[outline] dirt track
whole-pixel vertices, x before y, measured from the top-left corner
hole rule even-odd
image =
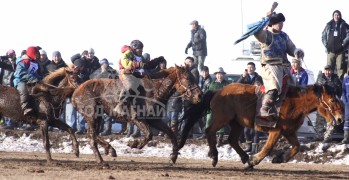
[[[272,164],[267,162],[263,162],[256,167],[254,171],[243,171],[244,166],[239,162],[219,161],[217,167],[213,168],[208,160],[190,160],[179,157],[176,165],[169,164],[169,159],[165,158],[157,158],[121,157],[113,158],[104,156],[105,161],[109,162],[110,169],[103,168],[95,163],[93,155],[83,155],[79,158],[75,158],[73,154],[53,154],[53,158],[57,161],[55,165],[46,165],[45,154],[41,153],[0,152],[0,179],[255,179],[259,178],[266,179],[349,179],[349,166],[337,165],[313,164],[295,164],[291,163],[283,164]]]

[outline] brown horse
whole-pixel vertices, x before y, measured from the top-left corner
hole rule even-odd
[[[328,125],[342,123],[343,117],[342,105],[328,86],[323,86],[315,85],[304,87],[289,87],[286,97],[281,107],[278,121],[275,128],[269,128],[256,125],[254,121],[256,112],[256,107],[258,98],[255,93],[256,86],[233,83],[215,92],[210,92],[207,97],[203,97],[203,104],[193,105],[201,107],[193,107],[187,114],[191,120],[195,121],[197,114],[201,114],[206,109],[210,107],[212,111],[212,116],[213,122],[206,130],[207,139],[210,149],[208,154],[213,160],[211,165],[216,166],[218,159],[218,152],[216,146],[216,131],[227,125],[231,128],[230,134],[228,138],[229,143],[239,155],[243,163],[248,162],[248,169],[252,169],[254,165],[258,164],[269,154],[279,138],[282,134],[286,138],[292,147],[289,151],[280,154],[271,161],[274,163],[281,163],[288,162],[295,154],[299,152],[300,146],[296,133],[300,126],[301,126],[306,115],[316,110],[326,118]],[[238,141],[240,136],[243,131],[244,127],[254,128],[260,131],[268,132],[269,136],[262,150],[250,158],[240,146]],[[186,137],[182,136],[180,147],[183,147]],[[186,131],[191,129],[187,126]],[[332,117],[336,120],[332,122]]]
[[[136,106],[128,105],[123,107],[125,113],[115,112],[114,109],[120,103],[120,92],[123,88],[122,82],[118,79],[95,79],[87,81],[79,86],[74,92],[72,99],[72,104],[85,118],[89,124],[88,130],[88,134],[91,140],[91,146],[95,155],[97,162],[102,164],[103,160],[97,147],[97,143],[104,147],[106,154],[110,153],[112,157],[116,157],[115,149],[107,142],[100,137],[96,131],[100,120],[98,114],[105,113],[112,117],[121,121],[129,121],[138,126],[145,136],[144,141],[136,148],[143,148],[152,138],[152,134],[149,129],[149,125],[167,134],[171,140],[173,147],[173,152],[171,158],[175,164],[178,154],[178,147],[176,136],[166,124],[161,119],[166,117],[166,103],[170,97],[175,91],[184,96],[193,103],[198,103],[201,99],[201,92],[195,83],[194,78],[186,67],[175,66],[171,68],[162,70],[159,72],[151,75],[151,77],[145,76],[140,84],[144,84],[144,88],[147,96],[143,97],[136,96],[136,92],[130,96],[137,98],[144,99]],[[98,109],[102,109],[103,111],[98,112]]]
[[[18,122],[22,121],[31,124],[37,124],[40,128],[43,139],[44,147],[46,151],[47,161],[49,164],[53,161],[51,156],[48,132],[48,125],[57,127],[69,133],[73,143],[72,143],[74,152],[77,157],[79,156],[79,151],[78,144],[73,129],[59,119],[60,113],[62,112],[64,100],[73,94],[74,89],[77,85],[77,73],[69,68],[62,68],[51,73],[47,76],[35,86],[31,89],[31,94],[33,97],[33,107],[36,112],[34,116],[23,116],[23,113],[20,102],[20,96],[18,91],[14,88],[0,85],[0,114]]]

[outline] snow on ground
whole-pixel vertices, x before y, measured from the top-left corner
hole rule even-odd
[[[160,143],[155,147],[151,147],[147,146],[141,150],[137,149],[132,149],[127,146],[127,142],[133,138],[121,138],[123,139],[114,140],[109,143],[115,148],[118,156],[131,156],[135,157],[139,156],[146,157],[144,156],[153,157],[169,157],[172,151],[172,144]],[[11,152],[15,151],[18,152],[44,152],[42,141],[36,140],[25,134],[21,137],[15,138],[11,136],[7,137],[4,133],[0,133],[0,151],[4,151]],[[181,149],[179,158],[196,159],[209,159],[207,156],[208,148],[209,147],[205,144],[199,146],[192,144],[187,144]],[[327,150],[332,152],[336,152],[338,157],[328,157],[329,161],[325,163],[336,164],[340,165],[342,164],[349,165],[349,154],[343,156],[343,149],[348,148],[348,145],[333,145]],[[236,152],[228,145],[223,146],[218,148],[219,155],[219,159],[221,160],[240,161],[240,159]],[[69,139],[67,135],[66,137],[62,137],[62,141],[58,148],[51,149],[51,153],[72,153],[72,149],[71,142],[65,140]],[[299,152],[304,153],[309,156],[316,156],[321,155],[322,151],[321,149],[322,145],[321,143],[317,148],[306,152]],[[94,154],[88,143],[85,145],[80,145],[80,154]],[[290,163],[306,163],[306,162],[294,160],[291,160]],[[86,142],[89,141],[85,138],[79,138],[78,141],[81,142]],[[267,162],[271,161],[271,157],[266,157],[263,161]],[[104,149],[100,147],[100,152],[104,154]],[[107,139],[108,143],[111,140]],[[307,163],[313,163],[312,161]]]

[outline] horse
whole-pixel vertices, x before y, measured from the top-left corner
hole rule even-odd
[[[272,161],[274,163],[286,163],[300,151],[300,145],[296,135],[297,131],[303,123],[305,117],[312,112],[317,110],[326,119],[329,126],[333,124],[337,125],[343,122],[343,107],[340,101],[327,85],[312,85],[304,87],[291,86],[289,87],[284,100],[281,105],[278,121],[275,128],[265,127],[259,126],[255,124],[256,107],[258,98],[255,92],[257,86],[235,83],[233,83],[220,90],[214,92],[210,91],[204,96],[202,101],[189,109],[185,116],[189,116],[190,120],[184,129],[179,146],[179,149],[183,147],[187,137],[188,133],[199,117],[205,110],[211,107],[213,123],[205,130],[209,147],[208,156],[213,159],[211,164],[215,167],[218,161],[218,152],[216,146],[216,131],[225,126],[228,125],[231,129],[228,139],[229,143],[239,155],[243,164],[248,163],[246,169],[251,170],[256,165],[260,163],[271,151],[277,142],[281,135],[284,136],[292,147],[289,151],[277,155]],[[254,128],[259,131],[268,132],[269,136],[262,150],[258,153],[250,157],[246,153],[240,146],[238,141],[240,136],[243,131],[244,127]]]
[[[144,134],[144,140],[136,148],[142,149],[152,138],[152,134],[149,129],[149,125],[167,134],[171,140],[173,147],[173,152],[171,155],[171,159],[174,164],[178,155],[177,139],[175,135],[172,131],[162,120],[166,115],[166,103],[172,94],[176,91],[187,99],[194,103],[198,103],[201,99],[201,92],[195,83],[194,78],[187,67],[176,66],[158,72],[142,78],[146,92],[145,97],[139,97],[134,94],[128,95],[136,98],[145,99],[136,106],[126,105],[122,106],[126,113],[114,111],[114,107],[121,103],[120,93],[124,87],[120,79],[95,79],[89,80],[81,84],[74,92],[72,96],[72,103],[76,110],[81,113],[89,124],[88,129],[88,134],[91,141],[91,146],[98,164],[107,165],[103,160],[97,147],[97,143],[104,147],[106,156],[110,153],[111,157],[116,157],[115,149],[107,142],[100,137],[97,132],[99,125],[100,117],[97,113],[104,113],[120,121],[128,121],[137,125]],[[96,112],[101,108],[104,112]],[[139,109],[132,109],[134,108],[141,108]]]
[[[78,144],[73,129],[59,119],[60,114],[63,109],[63,105],[64,101],[67,97],[71,96],[77,84],[78,77],[76,72],[68,68],[61,68],[46,76],[43,80],[39,81],[36,85],[31,88],[30,94],[33,98],[32,102],[35,113],[31,116],[24,116],[22,108],[21,108],[19,92],[13,87],[0,85],[0,114],[18,122],[24,121],[23,122],[31,124],[37,124],[40,128],[43,139],[43,143],[46,153],[47,164],[49,164],[53,162],[50,151],[50,145],[48,133],[48,125],[56,127],[68,132],[72,140],[73,149],[76,156],[79,157],[79,151]]]

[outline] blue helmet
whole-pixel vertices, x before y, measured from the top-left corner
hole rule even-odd
[[[142,49],[144,47],[142,42],[138,40],[133,40],[130,45],[131,48],[134,49]]]

